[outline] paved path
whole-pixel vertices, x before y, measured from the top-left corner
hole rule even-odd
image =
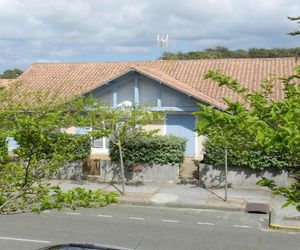
[[[120,196],[120,201],[124,204],[173,207],[194,208],[200,208],[226,210],[244,211],[246,206],[246,202],[256,202],[270,204],[272,208],[272,223],[279,225],[296,227],[300,229],[300,213],[292,207],[281,209],[284,199],[277,196],[273,197],[271,193],[267,188],[259,187],[255,189],[229,189],[228,196],[228,201],[224,202],[224,189],[205,189],[195,185],[161,184],[148,183],[143,185],[126,185],[126,196]],[[98,189],[100,188],[107,191],[115,191],[117,192],[121,190],[121,185],[111,185],[109,184],[86,181],[53,181],[52,183],[60,186],[65,191],[78,186],[89,189]]]
[[[134,204],[142,203],[145,205],[154,205],[169,206],[191,208],[206,208],[236,210],[244,210],[246,201],[248,199],[262,200],[267,202],[271,202],[271,193],[266,188],[250,189],[238,190],[230,189],[228,195],[228,201],[224,202],[223,198],[224,196],[223,189],[208,190],[194,185],[172,184],[162,184],[148,183],[143,185],[126,185],[126,196],[120,196],[121,201],[125,203]],[[65,191],[78,186],[89,189],[100,189],[107,191],[113,191],[117,192],[121,191],[121,185],[112,185],[103,183],[99,183],[87,181],[52,181],[52,184],[60,186]]]
[[[290,249],[288,250],[299,249],[300,239],[300,233],[289,233],[277,232],[267,229],[267,216],[233,211],[224,211],[193,209],[123,206],[118,205],[95,209],[82,209],[74,211],[65,211],[59,212],[55,211],[45,212],[39,215],[33,214],[4,215],[0,216],[0,249],[11,250],[20,249],[24,250],[35,249],[51,244],[73,242],[85,242],[120,246],[135,249],[205,249]]]

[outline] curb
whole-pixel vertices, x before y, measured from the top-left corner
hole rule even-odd
[[[269,226],[270,229],[278,230],[289,231],[300,231],[300,227],[294,226],[287,226],[276,224],[271,223]]]
[[[162,203],[162,204],[150,202],[150,201],[144,202],[146,201],[133,201],[119,200],[119,204],[124,205],[146,206],[159,207],[179,208],[194,209],[207,209],[223,211],[244,211],[246,210],[242,207],[232,206],[221,206],[206,204],[189,204],[169,203]]]

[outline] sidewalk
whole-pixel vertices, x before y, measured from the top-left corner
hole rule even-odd
[[[224,189],[212,189],[210,190],[199,187],[195,185],[173,184],[161,184],[145,183],[147,184],[137,185],[133,184],[125,186],[126,195],[124,196],[120,195],[119,200],[123,204],[157,206],[190,208],[200,208],[222,210],[227,210],[244,211],[246,206],[246,202],[261,202],[270,204],[272,211],[271,223],[274,229],[288,229],[295,230],[300,229],[300,213],[295,208],[291,207],[282,209],[281,206],[284,202],[284,198],[276,196],[274,198],[268,189],[260,187],[256,189],[228,189],[228,199],[225,203],[223,199],[224,195]],[[105,191],[111,191],[120,192],[121,188],[121,185],[117,184],[112,185],[108,183],[100,183],[82,180],[83,181],[59,180],[54,180],[50,182],[54,185],[58,185],[65,191],[79,186],[88,189],[101,189]]]
[[[295,207],[291,206],[285,207],[287,208],[281,208],[282,204],[286,202],[285,198],[281,196],[274,196],[272,200],[272,216],[271,223],[270,227],[274,229],[291,230],[300,231],[300,213]]]

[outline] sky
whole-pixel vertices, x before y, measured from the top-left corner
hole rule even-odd
[[[300,47],[300,36],[294,38],[285,34],[298,29],[300,25],[287,20],[287,16],[300,16],[300,0],[137,0],[0,0],[0,72],[6,69],[18,67],[24,70],[33,63],[44,62],[124,61],[155,60],[161,55],[156,39],[158,34],[168,34],[169,40],[167,51],[171,52],[200,50],[217,46],[224,46],[231,49],[264,48],[285,48]]]

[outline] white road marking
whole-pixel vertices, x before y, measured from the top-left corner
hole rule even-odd
[[[176,220],[173,220],[163,219],[164,222],[169,222],[176,223],[180,221]]]
[[[207,225],[214,226],[215,224],[216,223],[203,222],[199,222],[196,224],[203,225]]]
[[[251,228],[251,226],[245,225],[233,225],[233,227],[240,228]]]
[[[51,211],[49,210],[44,210],[43,213],[51,213]]]
[[[26,242],[30,242],[41,243],[45,243],[47,244],[52,243],[50,241],[38,240],[29,239],[19,238],[3,237],[0,237],[0,239],[5,240],[21,241]]]
[[[66,212],[66,214],[71,215],[80,215],[80,213],[70,212]]]
[[[99,214],[96,216],[101,217],[111,218],[113,216],[111,215],[105,215]]]
[[[136,220],[145,220],[145,218],[139,217],[129,217],[129,219]]]

